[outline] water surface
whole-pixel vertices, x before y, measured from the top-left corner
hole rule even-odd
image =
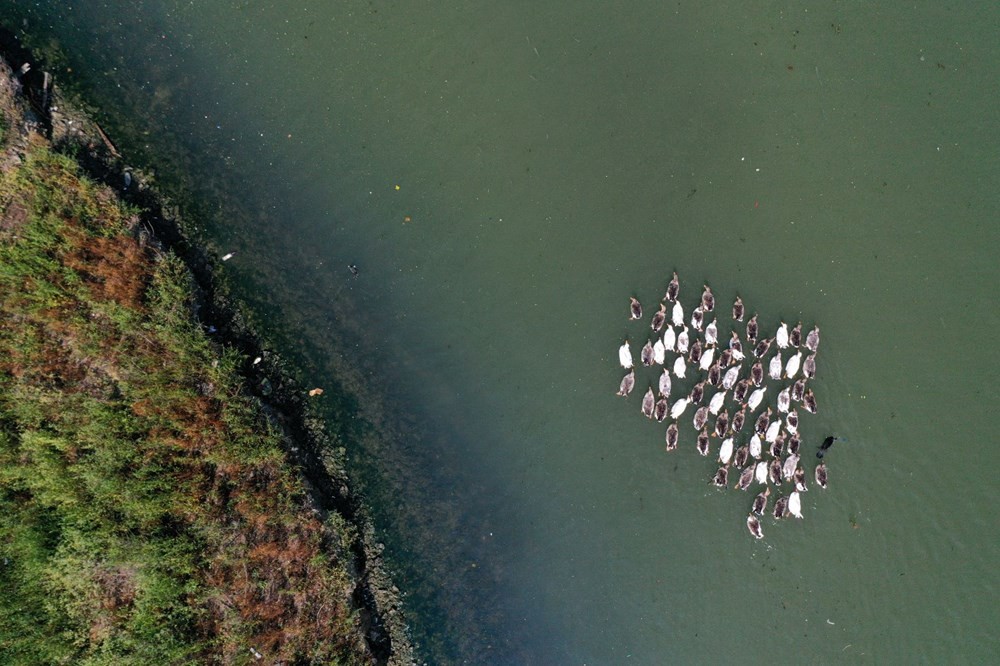
[[[791,3],[676,4],[538,3],[232,3],[94,2],[62,13],[45,1],[36,9],[8,9],[71,53],[74,72],[103,104],[120,97],[153,138],[174,141],[202,192],[238,199],[243,216],[205,221],[208,242],[238,255],[224,267],[258,309],[261,323],[302,365],[311,384],[341,381],[359,396],[361,445],[350,450],[410,599],[414,630],[432,661],[575,663],[762,660],[792,653],[803,662],[982,661],[997,656],[997,484],[982,440],[996,400],[995,303],[998,196],[998,9],[992,2],[921,5],[858,3],[808,9]],[[679,452],[664,453],[661,427],[638,416],[638,399],[617,399],[616,347],[627,333],[627,296],[636,294],[652,312],[673,269],[680,273],[687,305],[708,281],[725,307],[737,293],[770,329],[782,320],[822,325],[817,415],[802,417],[807,453],[828,433],[848,437],[829,454],[830,488],[805,494],[803,522],[763,523],[767,538],[756,543],[743,526],[750,497],[708,487],[713,465],[695,454],[689,429]]]

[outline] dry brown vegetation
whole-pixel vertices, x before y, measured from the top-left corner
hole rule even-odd
[[[241,358],[211,345],[193,317],[186,270],[176,258],[141,243],[135,234],[136,216],[109,191],[82,178],[74,164],[33,137],[31,150],[8,163],[0,178],[0,550],[8,563],[0,569],[0,661],[7,663],[365,663],[372,660],[351,599],[357,585],[342,543],[352,536],[332,529],[310,505],[303,484],[283,452],[282,438],[246,391],[236,370]]]

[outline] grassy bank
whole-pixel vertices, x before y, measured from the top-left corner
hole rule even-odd
[[[146,233],[138,212],[123,204],[113,192],[84,178],[75,160],[56,152],[42,135],[27,128],[9,79],[4,76],[0,192],[0,590],[0,663],[369,663],[386,657],[374,654],[365,636],[371,620],[359,606],[356,531],[339,513],[319,510],[295,464],[289,459],[287,435],[248,389],[241,371],[248,359],[212,339],[195,318],[196,292],[185,265]]]

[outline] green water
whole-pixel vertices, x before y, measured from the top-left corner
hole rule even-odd
[[[414,631],[433,661],[516,663],[647,663],[793,660],[797,662],[984,662],[998,659],[998,492],[988,423],[997,407],[995,347],[1000,164],[998,8],[994,3],[841,3],[807,8],[794,3],[410,3],[90,2],[83,6],[7,7],[4,12],[73,53],[73,72],[104,104],[120,93],[137,122],[183,146],[198,186],[236,198],[250,215],[214,221],[204,233],[220,250],[238,253],[225,267],[259,309],[262,324],[305,367],[309,383],[342,382],[358,395],[363,446],[351,451],[410,599]],[[635,293],[652,312],[673,269],[680,273],[685,304],[709,282],[724,308],[738,292],[767,328],[801,319],[823,327],[816,391],[820,414],[801,418],[807,456],[827,433],[848,437],[829,455],[830,485],[804,494],[804,521],[764,522],[765,540],[753,541],[744,524],[750,496],[707,486],[715,465],[695,455],[689,428],[678,452],[664,453],[661,427],[638,415],[638,397],[619,399],[616,349],[627,332],[627,296]]]

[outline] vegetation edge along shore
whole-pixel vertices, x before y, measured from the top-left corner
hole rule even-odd
[[[362,503],[351,494],[342,459],[326,442],[321,425],[311,417],[306,393],[292,381],[279,356],[263,349],[238,310],[213,281],[211,259],[187,242],[156,192],[137,174],[123,170],[112,141],[88,118],[71,110],[48,75],[21,69],[27,57],[9,54],[0,66],[0,426],[0,584],[7,593],[0,603],[0,661],[19,663],[410,663],[413,658],[399,597],[386,572]],[[125,197],[100,182],[121,182]]]

